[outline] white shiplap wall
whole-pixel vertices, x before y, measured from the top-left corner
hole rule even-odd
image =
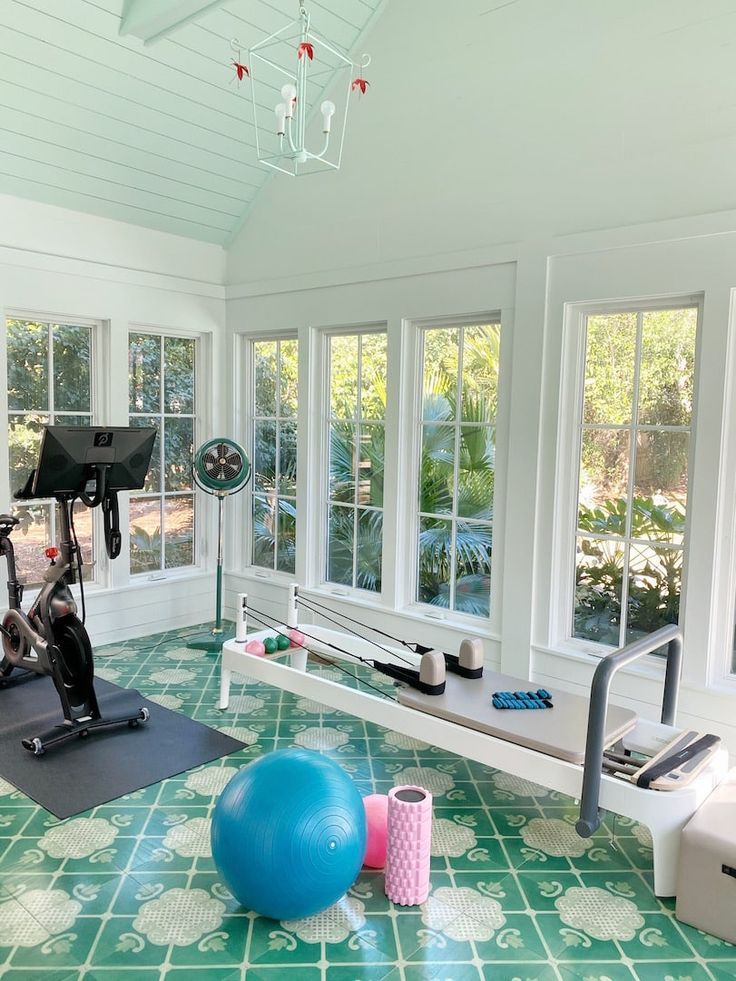
[[[231,0],[147,47],[136,37],[119,35],[123,0],[1,0],[0,5],[0,191],[223,245],[237,229],[269,172],[257,163],[249,83],[233,83],[231,38],[236,37],[247,47],[298,15],[297,0]],[[316,0],[309,4],[314,26],[348,51],[354,48],[381,5],[381,0]]]

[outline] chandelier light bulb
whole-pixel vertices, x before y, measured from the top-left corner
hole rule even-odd
[[[281,90],[281,96],[284,101],[286,118],[292,118],[294,109],[294,101],[297,95],[297,89],[292,83],[286,83]]]
[[[283,103],[276,104],[275,111],[277,135],[282,136],[285,134],[286,105]]]
[[[332,116],[335,114],[336,108],[335,104],[328,100],[324,100],[320,107],[323,119],[323,133],[330,133]]]

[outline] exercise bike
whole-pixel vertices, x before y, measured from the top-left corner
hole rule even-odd
[[[18,579],[11,533],[20,520],[9,514],[0,515],[0,555],[6,558],[8,575],[8,610],[2,621],[2,658],[0,662],[0,684],[17,668],[51,677],[61,703],[64,721],[48,732],[22,739],[22,745],[37,755],[75,736],[86,737],[96,729],[125,724],[133,728],[150,718],[146,706],[119,715],[102,717],[94,688],[94,662],[90,640],[70,589],[78,577],[84,607],[81,552],[74,529],[73,508],[77,498],[89,508],[103,507],[106,550],[111,559],[118,556],[121,547],[117,495],[118,490],[142,488],[155,438],[155,430],[82,427],[45,427],[37,467],[15,499],[56,498],[59,513],[60,547],[49,547],[44,551],[50,562],[40,591],[26,614],[21,608],[24,588]]]

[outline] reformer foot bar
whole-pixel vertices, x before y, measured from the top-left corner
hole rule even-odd
[[[681,731],[674,728],[682,657],[682,639],[678,626],[667,626],[601,659],[594,673],[590,699],[556,690],[552,712],[504,712],[491,708],[491,691],[527,688],[530,682],[488,672],[483,682],[449,677],[446,693],[435,697],[397,684],[394,697],[384,697],[306,672],[307,650],[299,647],[268,658],[245,653],[244,644],[231,640],[224,644],[220,666],[220,709],[227,709],[233,673],[244,675],[371,722],[580,800],[580,816],[575,828],[582,837],[591,837],[600,827],[603,809],[622,815],[649,827],[652,838],[655,893],[660,896],[674,896],[681,829],[728,772],[728,752],[722,747],[713,752],[706,767],[684,786],[668,792],[647,789],[604,769],[604,755],[614,743],[634,752],[642,739],[651,742],[651,730],[663,744]],[[634,712],[607,704],[615,672],[666,644],[668,648],[660,724],[637,721]],[[334,647],[348,642],[357,655],[373,655],[369,640],[324,627],[297,623],[296,589],[292,586],[285,627],[306,631],[308,651],[344,665]],[[248,641],[274,634],[274,629],[249,633]],[[399,663],[406,663],[406,652],[395,652]],[[537,728],[551,726],[544,736]],[[278,658],[290,658],[291,664],[279,662]],[[561,725],[567,714],[570,725]]]

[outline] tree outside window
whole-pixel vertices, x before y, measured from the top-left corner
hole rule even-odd
[[[294,575],[296,550],[296,517],[298,366],[298,342],[294,337],[274,340],[254,341],[252,346],[255,374],[252,438],[253,455],[252,516],[252,565]]]
[[[418,504],[417,602],[481,617],[489,617],[493,539],[493,509],[495,474],[495,444],[500,352],[500,324],[494,323],[423,328],[423,373]]]
[[[130,497],[130,534],[131,574],[149,573],[194,565],[195,500],[192,477],[192,467],[195,419],[196,341],[190,338],[141,332],[129,334],[129,417],[131,426],[152,427],[158,432],[143,490]]]
[[[586,321],[584,386],[579,434],[579,483],[576,534],[575,594],[572,615],[572,636],[618,647],[678,619],[683,582],[683,562],[687,525],[688,472],[694,392],[697,307],[674,309],[603,312],[589,315]]]
[[[7,337],[7,370],[9,433],[9,484],[11,496],[24,486],[31,471],[36,465],[44,425],[90,426],[93,419],[94,328],[86,325],[10,318],[6,321]],[[20,520],[14,539],[20,581],[28,585],[39,585],[48,565],[43,549],[57,541],[57,516],[54,501],[35,501],[14,505],[11,510]],[[75,526],[82,551],[85,581],[92,578],[94,545],[92,511],[78,502],[74,507]]]
[[[327,565],[326,578],[328,582],[380,593],[382,580],[383,512],[387,351],[385,331],[363,331],[349,334],[335,334],[328,337],[329,369],[329,409],[327,422],[329,441]]]

